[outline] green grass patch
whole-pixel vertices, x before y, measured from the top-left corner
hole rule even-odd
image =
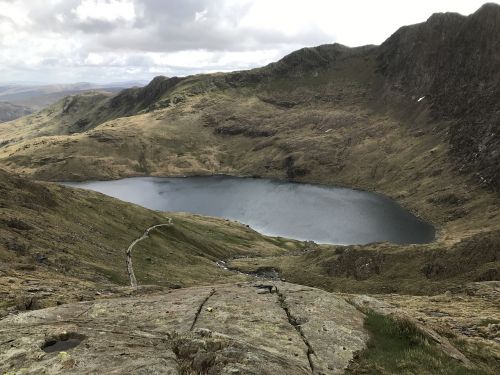
[[[466,375],[485,374],[489,373],[478,369],[468,369],[462,366],[458,362],[447,356],[431,343],[426,338],[411,322],[395,319],[372,312],[368,312],[364,325],[371,335],[366,350],[360,354],[356,362],[351,365],[348,373],[359,374],[399,374]]]
[[[488,326],[490,324],[500,324],[500,319],[490,318],[486,319],[484,319],[479,322],[478,326]]]

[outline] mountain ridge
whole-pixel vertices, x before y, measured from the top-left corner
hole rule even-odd
[[[0,125],[0,329],[8,339],[0,342],[0,367],[12,372],[21,367],[36,371],[43,366],[54,372],[101,370],[109,365],[109,351],[105,347],[111,336],[120,360],[113,364],[117,370],[146,369],[142,354],[148,349],[149,370],[165,369],[166,359],[173,373],[260,371],[254,360],[258,353],[264,368],[272,361],[300,361],[289,373],[336,372],[336,364],[322,363],[332,354],[351,362],[346,373],[390,373],[495,374],[499,372],[500,197],[498,189],[498,66],[497,31],[500,6],[488,4],[469,17],[438,13],[424,23],[399,29],[382,46],[367,46],[353,49],[337,44],[301,49],[268,66],[247,71],[180,77],[157,77],[144,87],[127,89],[117,94],[94,92],[67,97],[41,112]],[[382,243],[347,246],[325,245],[264,236],[239,223],[196,215],[152,211],[99,194],[42,181],[114,179],[135,176],[182,176],[215,174],[259,177],[373,190],[387,195],[436,227],[437,237],[433,243],[409,245]],[[329,346],[333,337],[353,337],[343,335],[353,314],[332,314],[329,306],[320,320],[314,313],[325,307],[324,300],[350,308],[367,340],[366,349],[355,354],[353,344]],[[44,352],[56,342],[78,339],[86,344],[56,355]],[[129,288],[125,258],[132,243],[136,245],[130,255],[139,288]],[[21,310],[35,310],[49,306],[53,308],[17,314]],[[121,330],[108,331],[106,327],[119,325]],[[277,357],[283,347],[294,349]],[[151,232],[146,229],[168,223]],[[40,318],[51,321],[40,325]]]
[[[355,99],[369,103],[385,98],[387,103],[403,101],[416,112],[429,110],[434,121],[450,121],[450,152],[460,170],[474,171],[476,178],[495,189],[500,188],[500,155],[495,151],[500,145],[498,105],[500,98],[500,57],[498,53],[500,42],[500,5],[488,3],[468,17],[452,13],[433,14],[426,22],[400,28],[380,46],[366,46],[351,48],[338,44],[325,45],[300,49],[267,66],[246,71],[169,78],[158,76],[143,88],[127,89],[111,97],[92,103],[91,107],[82,104],[82,110],[69,126],[72,132],[87,131],[109,120],[156,110],[177,104],[188,96],[198,95],[216,90],[243,89],[265,91],[282,77],[292,80],[309,79],[313,85],[314,77],[322,72],[343,69],[351,60],[355,66],[357,60],[365,60],[364,77],[360,78],[359,85],[364,86],[365,94]],[[283,98],[262,98],[288,106],[293,105],[298,100],[288,99],[289,93],[274,90],[273,95]],[[420,98],[424,101],[419,106],[415,101]]]

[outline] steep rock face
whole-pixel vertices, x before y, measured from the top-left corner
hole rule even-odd
[[[52,107],[49,107],[47,111],[52,114],[55,106],[55,112],[60,111],[60,113],[54,119],[63,125],[61,130],[70,134],[82,132],[91,128],[93,123],[93,113],[110,95],[98,92],[88,92],[88,93],[73,95],[66,97]]]
[[[452,120],[456,124],[450,128],[450,140],[452,153],[458,161],[460,168],[475,172],[482,180],[497,188],[500,187],[500,90],[500,6],[495,4],[486,4],[475,13],[467,17],[452,13],[436,14],[423,23],[401,28],[379,47],[378,71],[384,76],[386,90],[402,94],[414,100],[424,96],[424,104],[429,104],[432,113],[437,119]]]
[[[109,100],[109,107],[112,109],[119,109],[123,111],[124,107],[126,109],[123,115],[130,115],[142,110],[149,109],[165,94],[184,79],[176,77],[170,78],[162,76],[157,76],[146,86],[142,88],[133,88],[124,90],[114,97]]]
[[[353,48],[347,47],[336,42],[335,44],[329,44],[308,48],[303,48],[287,55],[277,62],[270,64],[260,70],[263,72],[269,74],[281,76],[296,76],[312,70],[335,68],[336,64],[340,61],[359,56],[365,55],[376,50],[376,47],[371,45]]]
[[[246,71],[239,71],[226,74],[222,80],[216,83],[220,86],[228,85],[232,87],[238,87],[248,85],[254,85],[264,82],[268,82],[274,79],[286,78],[288,79],[302,77],[309,74],[315,75],[318,71],[322,70],[335,69],[339,63],[353,58],[368,56],[376,51],[376,46],[370,45],[359,47],[351,48],[337,43],[299,49],[285,56],[277,62],[270,63],[266,66]]]

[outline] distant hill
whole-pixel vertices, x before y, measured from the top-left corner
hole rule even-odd
[[[4,122],[13,120],[33,113],[33,109],[24,106],[18,105],[13,104],[8,102],[0,102],[0,122]]]
[[[5,139],[25,139],[39,135],[56,135],[87,131],[111,120],[165,110],[167,118],[174,107],[185,108],[183,103],[201,100],[204,104],[197,104],[197,112],[214,132],[221,134],[273,135],[291,127],[281,129],[280,112],[286,109],[302,112],[304,117],[310,108],[315,107],[325,115],[324,108],[318,108],[328,103],[338,109],[351,108],[349,118],[359,118],[354,112],[374,109],[380,113],[390,111],[394,118],[414,123],[411,127],[415,128],[417,123],[433,123],[446,133],[446,141],[449,156],[455,160],[456,167],[474,175],[479,182],[500,189],[500,54],[500,5],[486,4],[468,17],[453,13],[442,13],[431,16],[426,22],[400,28],[380,46],[370,46],[351,48],[336,44],[301,49],[266,67],[224,74],[204,74],[180,78],[157,77],[144,87],[127,89],[113,95],[100,95],[90,100],[88,93],[82,96],[72,95],[37,117],[28,120],[34,127],[24,128],[24,136],[16,129],[12,135],[4,134]],[[255,116],[243,112],[241,122],[235,112],[231,117],[230,103],[235,100],[240,104],[252,98],[259,101],[256,107],[269,104],[261,114],[266,117],[266,121],[257,121]],[[428,134],[432,126],[428,125],[419,130]],[[301,148],[296,145],[289,152],[301,153]],[[216,104],[215,100],[227,98],[226,104]],[[229,140],[218,137],[220,143]],[[214,114],[223,110],[226,114]],[[79,90],[85,87],[72,87]]]
[[[103,84],[82,83],[68,84],[44,85],[14,84],[0,85],[0,122],[10,121],[15,119],[37,111],[46,107],[69,95],[80,94],[88,91],[97,90],[111,93],[115,93],[129,87],[139,87],[144,85],[144,82],[138,81]]]
[[[23,105],[36,109],[39,109],[47,106],[66,96],[91,90],[100,90],[112,92],[116,92],[129,87],[145,85],[142,81],[130,81],[128,82],[101,84],[84,83],[66,84],[40,85],[20,84],[14,84],[0,85],[0,101],[7,101],[14,104]]]
[[[305,363],[297,373],[335,373],[336,359],[321,367],[315,365],[324,352],[347,358],[346,346],[323,336],[334,332],[352,340],[352,331],[340,325],[353,318],[351,313],[338,314],[325,304],[328,299],[303,285],[339,293],[366,314],[364,327],[371,332],[367,350],[357,353],[349,373],[366,373],[465,374],[500,374],[498,344],[500,261],[500,5],[487,4],[468,17],[448,12],[433,15],[426,22],[401,28],[381,45],[350,48],[337,43],[301,49],[268,66],[246,71],[153,79],[148,85],[118,91],[84,87],[30,115],[0,125],[0,181],[0,315],[87,299],[101,299],[159,289],[211,285],[167,294],[168,306],[153,296],[128,299],[135,309],[123,310],[127,302],[66,305],[54,309],[8,317],[0,332],[8,332],[0,360],[9,370],[55,366],[46,371],[89,370],[98,353],[109,353],[110,333],[133,341],[142,354],[135,357],[127,349],[111,348],[122,358],[140,358],[138,367],[116,367],[118,372],[145,371],[143,351],[151,349],[152,358],[173,349],[168,358],[183,373],[247,373],[239,367],[222,369],[229,355],[255,367],[249,373],[263,373],[253,358],[245,359],[227,346],[227,328],[237,334],[239,344],[252,337],[267,341],[272,333],[286,342],[269,346],[271,353],[291,353]],[[388,196],[436,227],[437,237],[433,243],[409,245],[382,243],[348,246],[324,245],[262,236],[239,223],[196,215],[152,211],[98,194],[39,181],[102,180],[136,176],[179,176],[215,174],[261,177],[372,190]],[[125,259],[127,246],[153,225],[172,217],[174,224],[150,235],[133,254],[140,289],[130,290]],[[40,356],[40,346],[70,337],[71,332],[87,342],[70,353]],[[189,317],[188,336],[159,334],[158,328]],[[283,332],[279,317],[304,345],[301,351],[285,350],[292,336]],[[214,284],[247,280],[250,273],[259,290],[238,284],[228,290]],[[151,311],[133,331],[124,317]],[[96,338],[110,323],[124,330],[106,332],[102,351]],[[287,296],[277,278],[302,285]],[[327,311],[325,322],[316,322],[318,306]],[[265,324],[254,316],[255,311],[265,311]],[[197,300],[195,309],[182,310],[181,306]],[[213,330],[212,322],[221,322],[224,331]],[[333,344],[324,350],[312,340]],[[470,368],[456,368],[459,360]]]

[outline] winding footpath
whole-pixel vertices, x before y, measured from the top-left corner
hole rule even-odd
[[[130,281],[130,285],[135,288],[138,286],[136,278],[134,273],[132,259],[132,251],[135,245],[139,242],[149,237],[149,233],[154,229],[160,227],[173,225],[173,222],[171,218],[168,218],[168,223],[155,225],[146,229],[142,235],[142,236],[134,240],[129,246],[126,252],[126,261],[127,271]]]

